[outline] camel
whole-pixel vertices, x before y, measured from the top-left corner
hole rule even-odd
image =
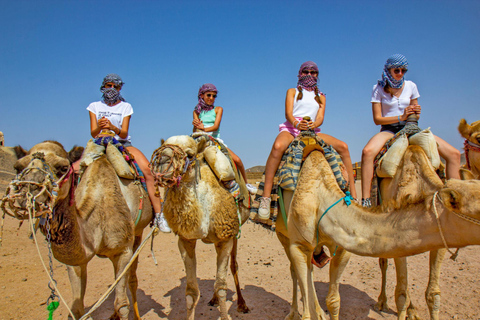
[[[222,320],[229,319],[226,304],[227,284],[226,280],[229,256],[231,256],[231,269],[235,282],[237,295],[238,311],[245,313],[250,312],[241,293],[238,276],[236,257],[237,249],[237,236],[240,226],[249,218],[249,208],[245,201],[239,201],[238,208],[234,198],[221,184],[208,164],[204,161],[204,151],[206,146],[211,143],[207,135],[195,132],[192,136],[174,136],[167,139],[161,147],[155,151],[151,163],[152,171],[160,184],[166,188],[163,212],[171,229],[178,237],[178,247],[185,266],[187,282],[186,292],[187,320],[195,319],[195,309],[200,297],[196,274],[196,263],[195,250],[196,242],[199,238],[205,243],[214,243],[217,254],[217,270],[213,297],[209,305],[219,304]],[[246,189],[243,179],[239,187]]]
[[[28,219],[21,211],[26,209],[29,203],[27,198],[30,194],[36,197],[35,208],[37,216],[47,217],[48,224],[41,226],[41,230],[44,234],[51,233],[51,249],[55,258],[66,265],[71,284],[73,299],[71,310],[77,320],[85,313],[84,303],[87,275],[87,264],[94,256],[108,257],[113,264],[116,278],[124,269],[134,252],[141,242],[143,230],[152,220],[152,210],[148,195],[140,185],[134,181],[119,178],[104,154],[90,164],[84,172],[81,180],[75,189],[75,178],[71,164],[79,158],[83,149],[73,148],[68,154],[60,143],[53,141],[46,141],[33,146],[24,157],[19,158],[15,165],[16,170],[20,173],[21,181],[31,181],[35,184],[22,184],[18,190],[10,190],[10,195],[17,197],[14,211],[20,212],[19,218]],[[135,261],[128,272],[119,282],[115,290],[114,313],[110,319],[128,319],[130,306],[127,294],[127,282],[131,293],[135,319],[140,319],[136,294],[138,282],[136,275],[137,261]],[[59,190],[52,190],[56,183]],[[36,183],[47,189],[42,190]],[[54,193],[53,198],[47,195]]]
[[[287,254],[292,264],[291,270],[294,288],[294,294],[291,311],[286,319],[299,319],[296,310],[296,286],[299,281],[304,306],[302,319],[327,319],[318,302],[313,284],[313,271],[311,257],[315,248],[325,243],[333,243],[338,246],[330,267],[330,287],[327,299],[327,305],[332,319],[338,319],[340,301],[338,293],[338,280],[348,260],[348,254],[342,250],[364,256],[391,258],[397,258],[445,248],[480,244],[480,234],[474,225],[480,225],[480,203],[478,196],[480,189],[480,181],[471,181],[450,180],[444,185],[437,185],[437,191],[414,195],[405,194],[390,201],[385,201],[381,206],[371,209],[366,209],[352,202],[348,207],[344,201],[332,206],[336,202],[346,196],[337,185],[334,175],[321,152],[314,151],[306,158],[301,170],[296,190],[291,201],[285,196],[285,202],[289,203],[287,228],[288,246]],[[433,175],[434,173],[424,152],[419,146],[409,146],[402,161],[409,159],[409,165],[400,164],[401,169],[391,181],[398,181],[404,170],[412,171],[419,175]],[[439,225],[448,230],[440,235]],[[427,183],[432,179],[424,179]]]
[[[465,167],[460,170],[463,179],[480,179],[480,120],[472,123],[470,126],[465,119],[461,119],[459,124],[458,129],[460,133],[465,139],[465,153],[466,163]]]

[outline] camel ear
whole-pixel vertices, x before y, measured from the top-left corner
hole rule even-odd
[[[20,159],[26,156],[28,152],[25,150],[19,145],[18,145],[13,148],[16,155],[17,159]]]
[[[162,146],[165,142],[165,141],[162,137],[160,141],[160,146]]]
[[[68,156],[70,163],[73,163],[80,159],[83,153],[84,149],[84,147],[74,145],[72,149],[69,151]]]
[[[441,198],[446,207],[450,209],[451,210],[459,210],[461,206],[462,195],[453,189],[447,188],[440,192],[441,196]]]
[[[460,168],[460,170],[459,171],[461,180],[474,180],[475,178],[472,172],[469,170],[465,168]]]
[[[26,156],[22,157],[18,160],[15,162],[14,167],[17,173],[20,173],[29,163],[32,157],[30,156]]]
[[[470,136],[472,132],[472,127],[467,123],[465,119],[461,119],[459,123],[458,129],[461,135],[466,139],[468,139]]]

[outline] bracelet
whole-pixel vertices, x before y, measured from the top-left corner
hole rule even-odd
[[[398,122],[401,122],[400,117],[401,116],[397,116],[398,120]]]
[[[295,120],[297,121],[296,125],[294,120],[294,127],[298,129],[298,128],[300,121],[299,120]]]

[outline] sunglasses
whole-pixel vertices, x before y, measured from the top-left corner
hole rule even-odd
[[[310,70],[304,70],[303,69],[302,74],[309,75],[309,74],[314,75],[318,75],[318,71]]]
[[[106,88],[113,88],[118,89],[121,87],[110,83],[108,83],[103,86]]]
[[[406,69],[402,68],[396,68],[395,70],[394,68],[394,73],[396,74],[400,74],[400,73],[404,74],[408,71]]]
[[[218,97],[217,96],[216,94],[207,94],[205,95],[209,98],[213,97],[214,98]]]

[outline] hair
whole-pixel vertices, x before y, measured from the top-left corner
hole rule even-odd
[[[319,94],[318,88],[316,85],[314,89],[315,93],[315,98],[314,98],[317,103],[321,106],[321,100]],[[301,86],[298,86],[297,88],[299,92],[298,96],[297,97],[297,101],[301,100],[303,98],[303,94]]]

